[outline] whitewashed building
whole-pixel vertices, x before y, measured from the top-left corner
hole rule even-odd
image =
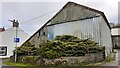
[[[113,26],[111,30],[112,37],[113,47],[116,48],[120,49],[120,26]]]
[[[26,41],[23,45],[27,42],[29,42],[37,47],[39,47],[39,45],[44,43],[48,39],[50,40],[55,38],[57,35],[61,35],[65,34],[66,35],[72,35],[83,39],[90,38],[95,41],[99,43],[101,47],[102,46],[106,46],[105,47],[106,56],[108,56],[112,50],[112,46],[111,33],[111,28],[106,17],[103,12],[100,11],[89,7],[85,6],[72,2],[68,2],[65,6],[61,8],[62,9],[46,23],[37,31]]]
[[[6,30],[0,32],[0,58],[6,58],[11,56],[12,54],[13,56],[13,50],[15,49],[16,45],[15,39],[16,37],[16,27],[17,29],[17,38],[19,38],[18,42],[17,43],[17,47],[21,46],[23,43],[24,41],[25,43],[25,41],[28,37],[29,35],[19,28],[19,23],[18,25],[14,25],[13,23],[13,27]]]

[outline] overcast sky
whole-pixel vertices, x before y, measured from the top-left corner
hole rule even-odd
[[[3,22],[0,25],[0,27],[4,26],[5,28],[9,28],[11,27],[11,23],[7,20],[14,19],[18,19],[20,24],[20,28],[24,30],[26,32],[30,34],[34,33],[38,28],[39,28],[53,16],[69,1],[67,0],[63,0],[65,1],[59,0],[54,0],[50,1],[44,0],[2,0],[2,2],[0,4],[1,5],[0,8],[1,12],[0,10],[0,16],[1,14],[0,19],[1,19],[0,22]],[[91,1],[87,0],[72,0],[70,1],[74,2],[90,7],[101,11],[104,12],[109,22],[113,22],[118,23],[118,4],[119,0],[89,0]],[[33,18],[37,18],[38,19],[35,19]],[[38,18],[39,16],[41,18]],[[30,19],[34,19],[34,20],[33,20]],[[28,20],[32,20],[31,21],[30,21]]]

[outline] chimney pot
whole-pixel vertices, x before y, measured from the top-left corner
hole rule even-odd
[[[17,19],[15,22],[15,18],[13,21],[13,27],[19,27],[19,24]]]
[[[3,28],[0,28],[0,32],[6,31],[5,30],[4,26]]]

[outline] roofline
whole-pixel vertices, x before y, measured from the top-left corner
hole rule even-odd
[[[15,27],[10,27],[12,28],[9,28],[2,32],[10,31],[8,30],[15,28],[17,27]],[[18,27],[17,28],[19,28],[19,29],[28,35],[30,35],[21,29],[21,28]],[[1,31],[0,33],[2,33]]]
[[[36,35],[38,31],[42,30],[46,25],[47,27],[47,24],[59,14],[67,5],[68,3],[64,5],[54,16],[50,19],[39,29],[31,36],[30,37],[29,39],[25,41],[22,45],[23,45],[28,41],[35,35]]]
[[[66,4],[70,3],[77,4],[75,5],[82,6],[84,8],[88,9],[92,11],[94,11],[102,15],[102,16],[106,22],[108,26],[110,29],[111,31],[111,28],[107,19],[105,15],[102,11],[97,10],[86,6],[78,4],[79,3],[69,2]]]
[[[120,26],[113,26],[112,29],[118,28],[119,30]]]
[[[54,16],[50,19],[39,29],[31,36],[30,37],[29,39],[25,41],[22,45],[23,45],[28,41],[34,36],[38,33],[37,32],[41,31],[46,25],[47,27],[47,24],[59,14],[69,3],[71,3],[79,6],[83,6],[81,7],[88,9],[92,11],[94,11],[102,15],[107,24],[111,31],[111,28],[107,19],[103,12],[89,7],[82,5],[81,5],[77,3],[71,2],[69,2],[65,4],[55,15],[56,16]]]
[[[120,37],[120,35],[110,35],[113,37]]]
[[[106,23],[111,31],[111,27],[104,13],[102,12],[101,14],[106,22]]]

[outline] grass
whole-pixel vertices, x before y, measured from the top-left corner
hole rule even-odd
[[[2,63],[8,65],[13,66],[33,66],[29,64],[28,64],[16,63],[8,61]]]
[[[111,57],[107,57],[106,59],[100,62],[92,63],[91,63],[85,66],[96,66],[100,65],[104,63],[115,61],[115,59]]]
[[[18,63],[12,62],[8,60],[8,61],[2,63],[7,65],[10,66],[14,66],[20,68],[39,68],[39,67],[29,64]],[[91,64],[82,63],[75,65],[71,65],[74,66],[96,66],[102,64],[104,62],[99,62],[95,63],[89,63]],[[53,68],[54,68],[54,66],[50,66]],[[45,67],[40,67],[43,68]],[[49,66],[48,65],[48,67],[49,67]]]
[[[104,61],[107,62],[115,61],[115,59],[111,57],[106,58]]]
[[[30,64],[17,63],[7,60],[8,61],[3,62],[3,64],[5,64],[9,66],[13,66],[19,68],[35,68],[35,66]]]

